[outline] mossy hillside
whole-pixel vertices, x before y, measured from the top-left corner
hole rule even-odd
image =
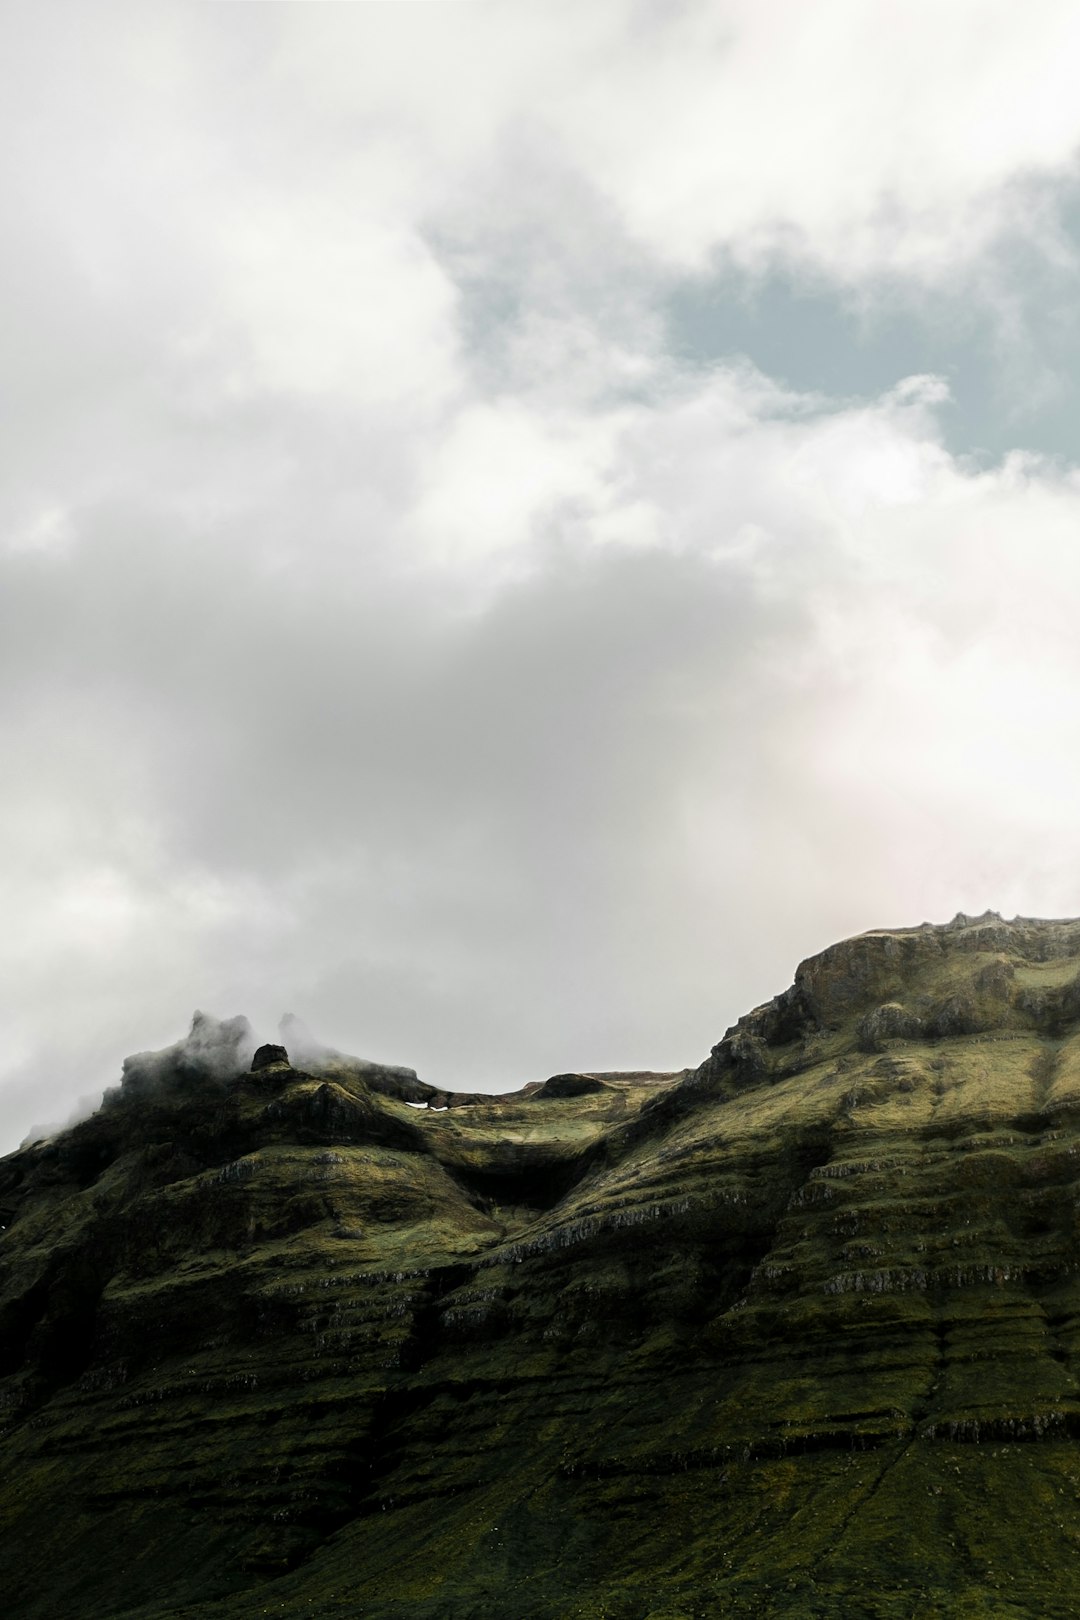
[[[73,1132],[3,1162],[0,1194],[10,1215],[0,1246],[5,1468],[0,1494],[8,1613],[234,1619],[244,1616],[592,1616],[1072,1614],[1080,1543],[1077,1238],[1077,925],[976,920],[849,941],[800,969],[792,990],[739,1023],[697,1072],[562,1086],[429,1111],[374,1086],[362,1066],[306,1075],[279,1064],[227,1086],[197,1084],[119,1100]]]

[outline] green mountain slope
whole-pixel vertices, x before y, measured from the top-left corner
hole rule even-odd
[[[800,966],[793,988],[739,1022],[695,1072],[561,1077],[505,1098],[448,1097],[411,1076],[315,1049],[293,1068],[282,1049],[264,1048],[244,1074],[246,1025],[204,1021],[173,1051],[130,1061],[123,1085],[90,1120],[0,1161],[0,1591],[10,1620],[244,1620],[250,1616],[434,1620],[676,1620],[720,1616],[1075,1616],[1080,1599],[1080,925],[987,917],[850,939]]]

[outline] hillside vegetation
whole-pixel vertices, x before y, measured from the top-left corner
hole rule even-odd
[[[0,1160],[0,1578],[8,1620],[346,1620],[695,1620],[722,1616],[1063,1617],[1077,1614],[1080,1564],[1080,925],[988,916],[849,939],[801,965],[791,989],[738,1022],[698,1069],[667,1075],[565,1075],[507,1097],[452,1097],[409,1076],[322,1051],[293,1066],[283,1048],[264,1048],[246,1073],[202,1059],[198,1042],[135,1064],[93,1118]]]

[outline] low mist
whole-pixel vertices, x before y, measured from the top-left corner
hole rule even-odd
[[[187,1082],[215,1082],[224,1087],[250,1070],[255,1051],[271,1039],[257,1032],[248,1018],[242,1014],[223,1019],[202,1010],[195,1010],[188,1033],[167,1047],[135,1053],[122,1060],[120,1088],[83,1095],[68,1113],[47,1124],[36,1125],[26,1132],[19,1146],[24,1147],[59,1134],[95,1114],[108,1096],[145,1096],[182,1087]],[[415,1080],[415,1070],[404,1066],[383,1064],[342,1052],[318,1039],[301,1017],[289,1012],[279,1020],[276,1040],[285,1046],[293,1067],[317,1073],[339,1062]]]

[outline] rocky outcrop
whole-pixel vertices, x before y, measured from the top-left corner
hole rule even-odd
[[[609,1083],[593,1075],[574,1073],[565,1073],[551,1077],[536,1089],[535,1096],[539,1098],[566,1098],[580,1096],[601,1094],[612,1089]]]
[[[257,1049],[251,1062],[251,1072],[258,1072],[267,1068],[290,1064],[289,1055],[284,1045],[265,1044]]]
[[[733,1025],[700,1068],[663,1075],[568,1073],[499,1097],[444,1091],[403,1070],[350,1058],[303,1038],[255,1051],[247,1021],[198,1018],[182,1043],[128,1062],[122,1084],[95,1116],[0,1161],[0,1580],[12,1620],[242,1620],[266,1612],[297,1620],[459,1620],[769,1616],[1072,1616],[1080,1529],[1080,1272],[1080,924],[986,916],[847,940],[798,967],[792,987]]]

